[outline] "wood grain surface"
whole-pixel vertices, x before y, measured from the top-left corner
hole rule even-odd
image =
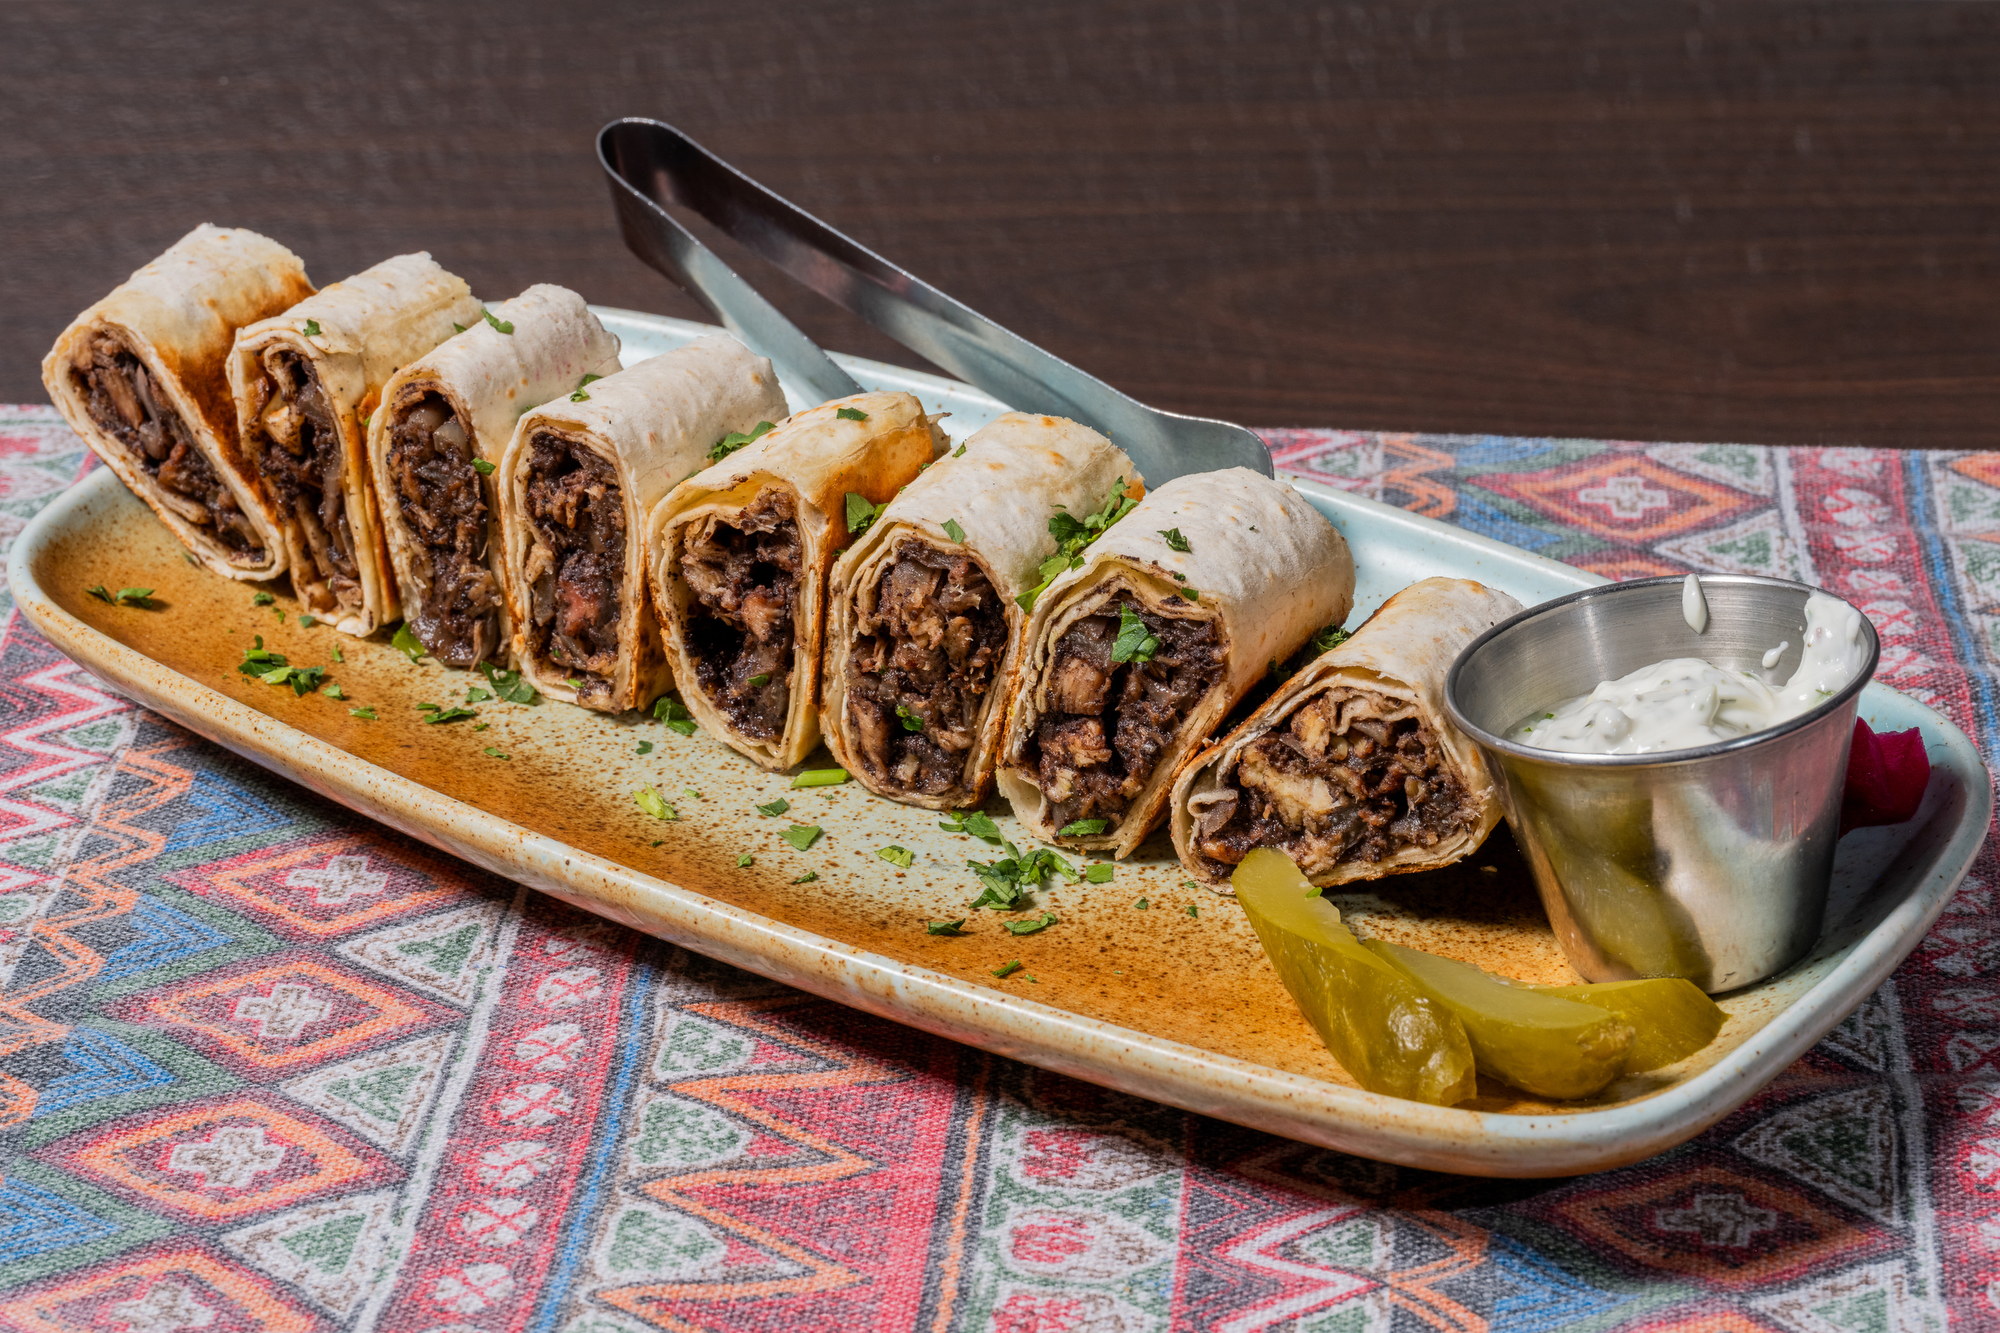
[[[623,250],[591,147],[598,126],[617,115],[656,115],[959,298],[1148,402],[1264,425],[1295,424],[1632,438],[1980,447],[1992,439],[2000,338],[2000,6],[1949,3],[1637,4],[1592,0],[1317,6],[1295,3],[770,3],[197,5],[8,2],[0,23],[0,401],[40,400],[36,363],[67,319],[200,220],[246,225],[285,241],[325,283],[400,251],[425,248],[494,298],[541,280],[571,285],[594,301],[698,317],[696,305]],[[749,260],[744,269],[827,346],[910,362],[909,355]]]

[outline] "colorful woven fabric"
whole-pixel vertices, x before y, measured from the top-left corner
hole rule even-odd
[[[154,1333],[360,1329],[639,1333],[655,1330],[1315,1330],[1927,1330],[2000,1327],[2000,935],[1990,851],[1924,945],[1881,991],[1771,1087],[1695,1142],[1632,1168],[1564,1181],[1494,1182],[1403,1170],[1300,1145],[1064,1079],[844,1010],[556,905],[359,819],[109,695],[8,609],[0,656],[0,1329]],[[1778,573],[1829,586],[1862,604],[1883,634],[1882,679],[1939,707],[1995,752],[1994,669],[2000,649],[2000,456],[1275,431],[1282,466],[1616,577],[1695,569]],[[0,409],[0,538],[76,475],[83,451],[48,409]]]

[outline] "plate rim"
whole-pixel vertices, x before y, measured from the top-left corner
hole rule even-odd
[[[1917,713],[1962,780],[1963,804],[1924,878],[1814,984],[1715,1065],[1669,1088],[1616,1106],[1543,1115],[1466,1110],[1410,1102],[1221,1054],[985,987],[753,913],[502,819],[351,754],[223,695],[94,629],[62,608],[41,585],[34,570],[61,535],[125,489],[114,473],[102,466],[52,499],[20,532],[7,562],[16,608],[63,653],[134,701],[331,800],[495,873],[640,930],[848,1006],[1060,1073],[1313,1144],[1407,1165],[1485,1176],[1546,1177],[1607,1169],[1649,1157],[1697,1134],[1742,1104],[1861,1003],[1918,944],[1976,858],[1993,811],[1991,779],[1969,736],[1935,710],[1876,683],[1867,692]],[[1455,544],[1550,565],[1575,582],[1603,580],[1473,533],[1302,478],[1287,479],[1338,507],[1361,510],[1419,536],[1447,533]],[[890,366],[836,355],[849,366],[919,375]]]

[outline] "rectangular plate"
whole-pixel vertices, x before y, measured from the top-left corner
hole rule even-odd
[[[57,646],[120,692],[276,773],[455,855],[628,925],[825,997],[1049,1069],[1339,1150],[1421,1167],[1494,1176],[1566,1175],[1636,1161],[1687,1139],[1740,1105],[1869,995],[1921,938],[1973,861],[1991,816],[1990,781],[1969,739],[1939,714],[1878,684],[1864,693],[1861,713],[1878,729],[1922,727],[1935,775],[1917,819],[1842,840],[1825,932],[1811,957],[1779,977],[1721,1000],[1731,1019],[1716,1042],[1680,1066],[1621,1081],[1590,1102],[1543,1105],[1483,1079],[1475,1101],[1447,1109],[1365,1093],[1331,1059],[1278,982],[1237,906],[1185,884],[1162,833],[1102,885],[1062,886],[1039,895],[1062,923],[1035,936],[1011,937],[991,914],[967,912],[979,887],[964,862],[999,854],[976,840],[939,831],[937,817],[847,787],[794,791],[703,734],[686,739],[645,718],[612,718],[559,704],[480,706],[487,729],[419,723],[418,702],[457,703],[475,677],[406,659],[386,644],[298,626],[293,600],[255,608],[251,588],[189,567],[169,533],[102,468],[45,508],[15,543],[10,575],[18,605]],[[1365,930],[1530,981],[1572,981],[1504,826],[1477,855],[1443,872],[1394,878],[1334,901]],[[1429,574],[1474,577],[1533,603],[1601,580],[1514,548],[1309,482],[1299,488],[1343,530],[1358,563],[1358,621],[1391,591]],[[1003,408],[959,383],[854,358],[838,358],[865,387],[911,389],[962,439]],[[263,685],[235,669],[254,634],[299,665],[329,665],[348,702]],[[677,320],[600,310],[634,361],[713,330]],[[825,834],[804,853],[777,837],[792,818],[764,818],[751,807],[780,796]],[[92,585],[155,587],[163,610],[108,607],[83,593]],[[678,822],[656,822],[631,797],[650,783],[678,807]],[[930,936],[923,922],[971,915],[966,937]],[[916,853],[906,871],[876,856],[891,843]],[[1013,820],[997,799],[988,809],[1017,840]],[[1025,966],[1001,980],[992,971],[1018,957]],[[375,722],[349,716],[362,703],[378,711]]]

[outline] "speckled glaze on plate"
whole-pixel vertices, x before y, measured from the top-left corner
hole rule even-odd
[[[1682,1142],[1741,1104],[1870,994],[1923,935],[1973,860],[1991,816],[1990,782],[1968,738],[1935,712],[1879,685],[1866,690],[1860,711],[1878,730],[1921,726],[1936,769],[1922,812],[1903,827],[1861,831],[1842,841],[1826,929],[1812,956],[1779,977],[1721,1000],[1731,1019],[1716,1042],[1683,1065],[1620,1081],[1591,1101],[1547,1106],[1483,1080],[1478,1099],[1451,1109],[1362,1092],[1334,1063],[1284,992],[1234,902],[1186,885],[1161,834],[1103,884],[1060,887],[1038,897],[1061,923],[1034,936],[1012,937],[993,913],[967,911],[979,887],[964,862],[1002,853],[856,787],[793,791],[702,734],[686,739],[648,719],[615,719],[558,704],[481,703],[479,721],[424,725],[418,703],[458,704],[476,678],[298,622],[292,597],[255,607],[252,589],[191,568],[166,530],[103,469],[34,519],[15,545],[10,578],[19,607],[59,647],[120,692],[277,773],[448,852],[639,929],[831,999],[1067,1074],[1310,1142],[1398,1163],[1491,1176],[1558,1176],[1630,1163]],[[1478,855],[1444,872],[1397,878],[1335,900],[1361,929],[1531,981],[1572,981],[1504,826]],[[1392,590],[1432,573],[1481,579],[1532,603],[1598,581],[1574,569],[1387,507],[1306,483],[1300,488],[1343,529],[1358,562],[1356,622]],[[906,388],[952,415],[946,427],[960,439],[1002,408],[964,385],[853,358],[838,358],[865,387]],[[347,701],[262,684],[235,669],[256,635],[299,665],[326,665]],[[635,360],[708,331],[699,324],[601,310]],[[155,587],[160,610],[110,607],[84,594],[94,584]],[[653,820],[631,798],[650,784],[678,808],[678,822]],[[777,836],[796,819],[825,830],[804,853]],[[967,917],[966,936],[929,936],[924,921]],[[891,844],[915,853],[906,870],[876,855]],[[763,817],[753,806],[784,796],[787,817]],[[1012,837],[1015,823],[997,800],[987,808]],[[1002,980],[991,973],[1014,958],[1024,966]]]

